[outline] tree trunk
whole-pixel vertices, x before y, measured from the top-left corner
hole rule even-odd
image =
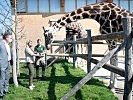
[[[14,16],[12,16],[12,18],[15,22],[15,24],[13,26],[13,32],[14,30],[13,39],[12,45],[13,53],[13,72],[12,70],[13,76],[13,81],[15,86],[17,87],[18,85],[17,77],[16,64],[16,46],[17,34],[16,36],[17,30],[17,13],[16,4],[16,0],[15,1],[15,6],[13,10],[14,12],[13,11]]]
[[[17,72],[17,76],[19,77],[20,76],[20,72],[19,61],[19,53],[18,55],[19,49],[18,44],[18,40],[16,38],[16,60]]]
[[[18,84],[16,70],[16,45],[15,38],[13,38],[12,46],[13,56],[13,71],[12,69],[13,77],[13,81],[16,87],[18,87]]]

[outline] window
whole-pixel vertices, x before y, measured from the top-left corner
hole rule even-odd
[[[39,12],[49,12],[49,4],[48,0],[39,0]]]
[[[96,0],[87,0],[87,5],[96,3]]]
[[[28,2],[28,12],[35,12],[33,13],[37,12],[37,0],[28,0],[27,4]]]
[[[65,0],[65,12],[68,12],[72,11],[76,8],[75,4],[75,0]]]
[[[18,4],[17,2],[17,12],[26,13],[60,13],[61,6],[60,4],[61,0],[17,0]],[[70,12],[78,8],[85,6],[87,3],[87,5],[91,4],[95,4],[96,2],[100,2],[103,0],[63,0],[65,1],[64,6],[64,12]],[[124,9],[131,11],[129,12],[133,12],[133,8],[132,3],[133,5],[133,0],[113,0],[113,2],[123,8],[126,8]]]
[[[114,3],[118,5],[119,5],[118,2],[118,0],[113,0]]]
[[[82,7],[86,5],[86,0],[77,0],[77,8],[78,8]]]
[[[60,0],[50,0],[50,12],[60,12]]]
[[[132,7],[133,3],[133,0],[131,0],[130,3],[130,12],[133,12],[133,5]]]
[[[123,8],[127,10],[129,10],[128,7],[128,0],[124,0],[120,1],[120,6]]]
[[[24,0],[18,0],[17,7],[17,12],[26,12],[26,1]]]
[[[133,8],[132,3],[133,5],[133,0],[113,0],[114,3],[127,10],[131,12],[133,12]]]

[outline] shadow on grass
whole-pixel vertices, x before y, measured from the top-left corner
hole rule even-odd
[[[18,82],[21,86],[26,87],[28,86],[27,82],[29,81],[29,75],[22,73],[20,73],[20,77],[18,77]],[[24,83],[24,81],[25,81],[25,82]]]
[[[29,81],[29,76],[27,74],[23,73],[21,73],[19,78],[18,76],[18,84],[24,87],[27,87],[28,86],[27,82]],[[10,77],[9,83],[12,84],[13,84],[13,77]]]
[[[57,98],[55,92],[56,83],[67,84],[71,84],[72,88],[73,87],[84,77],[78,77],[74,76],[70,73],[69,68],[66,64],[65,65],[66,61],[62,61],[60,62],[59,60],[59,63],[63,63],[61,65],[63,69],[65,72],[66,76],[56,76],[56,73],[55,73],[57,69],[56,68],[56,67],[52,65],[50,77],[46,77],[46,79],[44,80],[39,79],[39,81],[48,81],[49,83],[48,91],[47,92],[48,96],[48,100],[57,100]],[[24,86],[22,87],[27,87],[28,85],[28,83],[29,77],[27,72],[28,68],[27,70],[24,66],[22,69],[24,73],[21,73],[19,78],[18,79],[19,85]],[[102,84],[104,83],[96,79],[92,79],[85,84],[90,85],[105,86]],[[83,96],[82,95],[81,90],[78,90],[75,95],[75,99],[78,100],[83,100]],[[38,98],[34,98],[37,100],[42,100],[39,96]],[[11,81],[10,79],[11,83],[13,83],[12,79]],[[68,89],[67,93],[69,91]],[[57,61],[56,63],[58,63]]]
[[[56,68],[54,67],[52,67],[51,72],[51,79],[48,81],[50,81],[48,89],[48,93],[47,91],[48,95],[49,100],[56,100],[55,89],[56,80],[55,76],[55,72]]]
[[[24,72],[19,74],[21,75],[17,77],[18,81],[18,84],[24,87],[27,87],[29,85],[27,83],[29,79],[28,70],[27,65],[26,67],[26,63],[20,63],[21,69],[20,67],[21,72]],[[13,84],[13,77],[11,72],[11,76],[9,82],[11,84]]]
[[[61,67],[63,67],[66,74],[66,77],[72,77],[71,73],[69,72],[68,65],[67,67],[64,63],[63,66]],[[76,100],[83,100],[82,97],[81,90],[79,90],[77,91],[75,96]],[[78,82],[73,82],[71,83],[72,87],[76,85],[75,84]],[[82,79],[81,76],[79,79],[75,79],[78,81]],[[73,79],[74,79],[74,78],[73,77]]]
[[[46,81],[50,81],[48,90],[50,90],[46,93],[48,93],[48,96],[49,100],[57,100],[57,98],[55,94],[55,87],[56,83],[67,84],[71,83],[72,88],[73,87],[84,77],[76,77],[72,75],[71,74],[69,70],[69,67],[62,63],[62,67],[63,67],[66,74],[66,76],[57,76],[55,75],[56,67],[52,66],[51,72],[51,76],[46,78],[45,82]],[[90,85],[104,86],[102,81],[100,81],[97,79],[92,79],[90,80],[85,84]],[[75,99],[78,100],[83,100],[82,94],[81,91],[82,90],[78,90],[75,95]]]

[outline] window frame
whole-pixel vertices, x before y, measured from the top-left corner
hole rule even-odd
[[[49,15],[52,15],[52,14],[64,14],[64,13],[67,13],[70,12],[70,11],[68,11],[67,12],[65,11],[65,6],[62,6],[61,3],[62,1],[64,1],[64,5],[65,5],[65,0],[60,0],[60,8],[59,7],[60,11],[59,12],[57,11],[57,12],[51,12],[50,8],[51,9],[51,4],[50,4],[50,0],[48,0],[48,12],[46,12],[44,11],[44,12],[40,12],[39,8],[40,6],[39,6],[39,0],[36,0],[37,1],[37,12],[28,12],[28,0],[24,0],[25,1],[25,5],[24,6],[25,6],[25,10],[21,12],[21,11],[17,11],[18,14],[49,14]],[[131,0],[127,0],[128,1],[128,9],[127,9],[128,11],[133,12],[133,11],[131,11],[133,8],[131,9],[132,6],[131,6]],[[74,9],[77,9],[78,4],[77,4],[78,3],[78,0],[75,0],[75,6]],[[120,6],[121,3],[120,2],[122,2],[122,0],[118,0],[118,4]],[[88,2],[89,0],[84,0],[86,2],[85,5],[88,5]],[[95,0],[96,3],[99,2],[99,0]],[[115,0],[112,0],[115,1]],[[125,8],[126,9],[126,8]],[[62,10],[63,9],[63,10]],[[72,10],[71,11],[72,11]]]

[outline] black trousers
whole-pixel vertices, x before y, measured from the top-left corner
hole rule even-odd
[[[36,65],[36,77],[39,77],[39,67],[42,67],[42,77],[46,76],[45,75],[45,65],[44,65],[40,63],[40,65]]]
[[[45,75],[45,70],[46,64],[45,64],[40,61],[38,65],[37,61],[42,57],[38,57],[38,55],[35,60],[36,72],[36,77],[39,77],[39,67],[42,67],[42,77],[46,76]]]

